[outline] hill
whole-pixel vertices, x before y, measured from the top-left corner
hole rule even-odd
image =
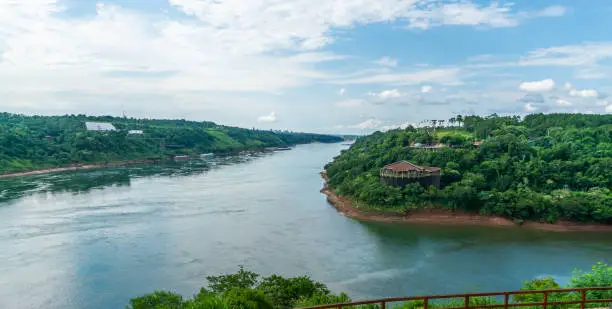
[[[420,128],[411,127],[389,131],[385,133],[378,132],[358,140],[326,166],[329,187],[336,193],[349,198],[362,208],[385,212],[406,214],[421,209],[440,209],[506,217],[521,223],[524,219],[552,223],[563,220],[612,224],[612,115],[554,114],[548,115],[534,114],[523,117],[478,116],[458,117],[449,120],[450,127],[429,126]],[[403,188],[380,184],[379,169],[386,165],[403,159],[421,166],[441,167],[441,188],[424,188],[419,184],[410,184]],[[416,147],[420,143],[426,146],[440,142],[445,145],[434,150]]]
[[[82,115],[48,116],[27,116],[0,112],[0,174],[78,164],[105,163],[119,161],[161,158],[176,155],[194,155],[213,152],[224,153],[250,149],[259,149],[267,147],[282,147],[311,142],[341,142],[342,138],[334,136],[316,134],[285,132],[277,132],[247,129],[218,125],[212,122],[200,122],[181,120],[165,120],[122,118],[106,116],[102,117],[93,117]],[[109,132],[90,131],[86,129],[85,122],[98,122],[111,123],[117,130]],[[128,134],[129,130],[142,131],[142,134]]]

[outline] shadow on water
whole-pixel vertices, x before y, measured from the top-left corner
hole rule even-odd
[[[63,193],[84,194],[94,190],[101,190],[107,187],[130,187],[132,179],[152,177],[174,177],[193,176],[203,174],[210,170],[224,166],[244,163],[271,154],[266,152],[256,153],[244,153],[236,155],[219,156],[206,160],[196,159],[185,161],[167,161],[157,164],[138,165],[75,171],[71,171],[4,179],[0,180],[0,204],[35,194],[46,193]]]
[[[528,243],[536,245],[540,243],[561,242],[580,242],[587,243],[591,241],[603,241],[612,244],[612,233],[608,232],[571,232],[567,233],[538,230],[518,227],[461,226],[436,225],[420,224],[393,224],[374,222],[367,222],[361,221],[360,224],[365,227],[366,231],[370,234],[391,245],[400,245],[408,243],[416,243],[421,239],[433,239],[450,242],[470,240],[476,243],[486,245],[504,243],[506,244],[517,243],[523,244]]]

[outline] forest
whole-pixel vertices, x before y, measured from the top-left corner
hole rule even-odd
[[[177,155],[196,155],[204,153],[226,153],[249,149],[259,149],[269,147],[285,147],[297,144],[316,142],[342,142],[342,137],[327,135],[245,129],[219,125],[212,122],[199,122],[183,120],[163,120],[124,118],[107,116],[95,117],[80,115],[50,116],[29,116],[5,113],[0,113],[0,174],[87,163],[105,163],[129,160],[156,159]],[[118,130],[109,132],[87,131],[85,122],[109,122]],[[141,130],[143,134],[127,134],[131,130]]]
[[[233,274],[207,277],[208,286],[201,288],[199,292],[191,298],[184,299],[182,295],[168,291],[158,291],[131,299],[126,309],[287,309],[350,302],[351,298],[346,293],[332,294],[324,283],[317,282],[306,276],[286,278],[278,275],[264,277],[240,267],[239,271]],[[587,272],[576,270],[565,288],[604,287],[612,286],[612,267],[602,263],[597,263]],[[545,290],[562,288],[551,276],[525,281],[520,290]],[[512,297],[510,303],[529,303],[542,302],[543,294],[523,294]],[[465,306],[464,298],[459,299],[451,299],[447,302],[429,304],[428,308],[436,309],[441,308],[460,308]],[[471,297],[470,302],[470,307],[502,304],[503,300],[484,297]],[[580,293],[551,293],[547,301],[575,301],[580,299]],[[392,307],[399,309],[423,309],[423,301],[407,301]],[[589,300],[612,299],[612,291],[589,292]],[[566,309],[579,308],[580,304],[550,306],[551,309]],[[352,307],[356,309],[379,309],[379,305],[365,305]],[[606,304],[592,303],[585,306],[589,308],[604,308]],[[539,306],[524,306],[520,308],[534,309]]]
[[[442,209],[508,217],[520,225],[525,220],[554,223],[560,220],[612,224],[612,115],[560,114],[532,114],[524,117],[514,116],[458,116],[447,120],[431,121],[428,125],[375,133],[358,140],[325,167],[330,186],[336,193],[350,198],[358,208],[401,214],[423,209]],[[410,184],[402,188],[380,184],[379,169],[400,159],[419,165],[441,167],[441,188],[425,188],[418,184]],[[435,151],[411,147],[414,143],[443,145]]]

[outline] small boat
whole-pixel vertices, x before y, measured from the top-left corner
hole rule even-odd
[[[203,158],[208,158],[213,156],[215,154],[211,153],[208,153],[204,154],[200,154],[200,157]]]
[[[175,156],[174,159],[177,160],[186,160],[190,158],[188,155],[178,155],[180,156]]]

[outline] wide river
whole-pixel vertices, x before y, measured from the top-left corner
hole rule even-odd
[[[519,288],[524,280],[549,274],[565,284],[575,268],[588,269],[594,262],[612,260],[612,233],[557,233],[517,229],[373,224],[348,219],[335,211],[319,191],[323,184],[318,172],[345,146],[338,144],[313,144],[300,146],[290,151],[161,165],[125,167],[0,180],[0,308],[101,308],[124,308],[130,298],[159,289],[171,289],[189,297],[205,284],[205,276],[236,271],[239,265],[265,275],[276,273],[288,276],[307,274],[325,283],[336,292],[345,291],[354,299],[454,292],[499,291]]]

